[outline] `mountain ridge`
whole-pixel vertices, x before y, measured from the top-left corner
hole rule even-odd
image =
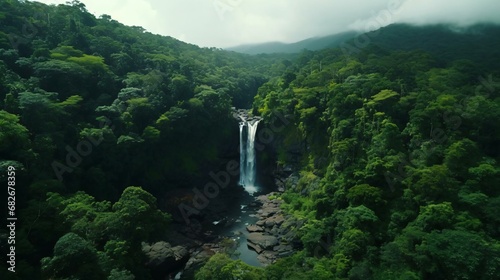
[[[338,46],[338,45],[347,40],[354,38],[358,33],[354,31],[347,31],[325,36],[316,36],[292,43],[284,43],[278,41],[252,44],[245,44],[227,48],[224,48],[225,50],[239,52],[252,55],[265,53],[269,54],[274,53],[296,53],[300,52],[304,49],[313,50],[320,50],[325,48]]]
[[[299,53],[305,49],[313,51],[336,47],[344,48],[349,47],[356,49],[363,48],[362,37],[366,35],[369,39],[366,44],[371,43],[387,49],[397,50],[420,49],[438,54],[448,58],[450,54],[446,54],[448,48],[447,43],[456,40],[461,44],[470,44],[476,42],[477,45],[485,44],[485,37],[495,36],[493,38],[500,38],[500,25],[492,23],[484,23],[476,24],[465,27],[459,27],[449,24],[414,25],[406,23],[395,23],[376,30],[362,33],[354,31],[347,31],[325,36],[313,37],[292,43],[272,42],[239,45],[234,47],[225,48],[225,50],[254,55],[259,54],[292,53]],[[500,48],[500,42],[494,41],[494,46],[491,46],[490,51],[496,54]],[[356,39],[360,42],[356,44]],[[431,40],[431,44],[426,44]]]

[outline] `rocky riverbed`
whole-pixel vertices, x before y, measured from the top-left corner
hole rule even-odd
[[[147,266],[151,268],[154,274],[154,279],[193,279],[195,272],[215,253],[222,252],[232,254],[236,249],[235,256],[252,265],[267,266],[282,257],[288,256],[301,247],[296,235],[296,230],[301,227],[301,222],[285,214],[281,208],[282,201],[279,197],[279,193],[272,192],[268,194],[255,197],[249,196],[239,206],[240,213],[236,215],[236,210],[228,204],[232,196],[242,197],[242,193],[230,193],[225,199],[211,201],[211,207],[204,212],[205,216],[191,219],[191,224],[179,223],[172,223],[167,238],[163,241],[152,243],[143,243],[143,251],[148,258]]]
[[[248,245],[259,254],[257,258],[261,264],[265,266],[274,262],[279,258],[291,255],[300,245],[296,236],[296,230],[302,226],[300,222],[288,215],[284,214],[280,207],[282,200],[276,197],[277,193],[270,193],[270,194],[258,196],[256,200],[261,206],[254,216],[259,220],[254,224],[248,225],[246,228],[249,233],[247,237]]]

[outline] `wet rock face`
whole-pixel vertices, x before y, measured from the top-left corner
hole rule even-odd
[[[262,204],[256,215],[259,219],[255,224],[247,226],[247,231],[250,232],[247,237],[248,246],[254,250],[259,254],[258,259],[264,266],[274,262],[279,258],[289,256],[297,249],[293,244],[299,243],[296,234],[295,230],[301,227],[302,222],[297,220],[290,216],[285,216],[280,207],[282,200],[273,198],[277,193],[269,193],[271,194],[259,196],[256,201]]]
[[[152,244],[142,243],[142,250],[148,258],[146,265],[151,268],[153,275],[157,277],[168,274],[183,266],[187,262],[189,258],[189,253],[188,249],[183,246],[176,246],[172,247],[171,244],[164,241],[160,241]]]
[[[144,243],[142,245],[142,249],[143,251],[149,259],[147,265],[150,266],[157,266],[161,265],[165,262],[175,263],[180,261],[188,256],[188,251],[185,247],[181,246],[177,246],[173,247],[168,243],[164,241],[160,241],[151,245]]]
[[[254,116],[250,114],[250,110],[248,109],[239,109],[233,108],[233,113],[232,111],[233,118],[237,119],[237,120],[245,122],[249,122],[251,123],[258,120],[262,120],[262,117],[258,116]]]
[[[193,253],[187,262],[183,271],[181,279],[194,279],[195,274],[209,259],[209,258],[215,254],[215,252],[211,250],[207,249],[204,249],[199,251],[193,252]]]

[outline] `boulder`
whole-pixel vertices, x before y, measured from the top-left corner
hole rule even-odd
[[[215,254],[213,251],[209,250],[201,250],[201,251],[193,253],[192,255],[187,262],[184,269],[182,274],[183,278],[181,279],[194,279],[194,278],[196,271],[200,269],[208,260],[211,256]]]
[[[275,236],[279,236],[279,229],[275,224],[274,226],[270,231],[269,229],[269,233]]]
[[[294,248],[290,245],[287,245],[281,244],[277,246],[275,246],[273,247],[273,251],[280,252],[286,252],[294,250],[292,249]]]
[[[177,246],[173,247],[168,243],[164,241],[160,241],[155,243],[151,245],[144,243],[142,249],[148,258],[147,266],[157,266],[161,265],[165,262],[175,263],[180,261],[188,257],[188,251],[185,247],[181,246]]]
[[[265,226],[269,228],[272,228],[275,224],[274,217],[272,217],[265,220]]]
[[[259,254],[264,250],[258,245],[254,244],[250,242],[249,243],[248,241],[247,246],[254,250],[257,254]]]
[[[181,267],[186,263],[189,258],[189,252],[185,247],[181,246],[177,246],[173,247],[168,243],[164,241],[160,241],[150,245],[142,242],[142,250],[148,259],[146,265],[151,268],[152,273],[157,276],[165,275]]]
[[[250,242],[254,244],[259,246],[264,249],[272,248],[276,245],[278,244],[278,240],[275,236],[265,235],[261,233],[257,232],[253,232],[249,234],[248,233],[247,240]]]
[[[266,203],[270,202],[270,201],[267,195],[261,195],[257,197],[257,200],[261,202],[262,203]]]
[[[240,231],[236,230],[237,231],[233,231],[232,234],[235,236],[240,236],[244,234]]]
[[[274,220],[277,225],[281,225],[285,220],[285,219],[282,215],[278,215],[277,217],[276,215]]]
[[[280,210],[280,209],[273,207],[266,207],[258,211],[258,214],[262,217],[268,217],[272,216],[277,213],[276,212]]]
[[[264,252],[258,255],[257,258],[262,265],[265,266],[269,265],[276,261],[277,257],[277,255],[275,252],[271,251],[264,251]]]
[[[250,232],[262,232],[263,230],[260,226],[254,225],[250,225],[246,227],[247,231]]]

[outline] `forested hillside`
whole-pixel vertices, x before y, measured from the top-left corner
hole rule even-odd
[[[328,36],[316,37],[293,43],[286,43],[276,42],[255,44],[243,45],[227,48],[227,50],[250,54],[260,54],[265,53],[269,54],[286,53],[298,53],[304,50],[319,50],[327,48],[338,47],[342,43],[357,36],[355,31],[349,31]]]
[[[42,278],[64,278],[79,272],[66,266],[88,259],[112,258],[97,270],[92,262],[81,269],[83,274],[91,268],[98,276],[85,279],[100,279],[115,269],[129,269],[140,279],[148,279],[147,273],[137,273],[141,270],[140,243],[165,232],[157,227],[166,223],[168,215],[157,212],[157,200],[168,190],[181,187],[189,188],[204,177],[206,169],[214,170],[228,153],[237,154],[237,147],[229,151],[228,144],[232,131],[237,130],[237,123],[231,116],[231,107],[249,108],[258,88],[274,73],[280,73],[285,67],[278,57],[251,57],[214,48],[200,48],[171,38],[148,33],[142,28],[125,26],[106,15],[97,18],[88,12],[83,3],[74,0],[68,5],[49,6],[36,2],[1,0],[0,8],[0,160],[2,185],[6,186],[8,165],[16,169],[16,213],[21,216],[16,229],[18,269],[19,279],[36,279],[40,274],[40,259],[54,255],[51,259],[42,261]],[[131,229],[143,227],[145,231],[136,236],[130,235],[118,221],[129,218]],[[2,236],[2,249],[10,248]],[[84,250],[81,255],[73,255],[72,250]],[[74,244],[75,248],[67,248],[66,243]],[[141,186],[143,190],[132,188],[127,186]],[[79,234],[67,236],[68,231]],[[57,250],[58,246],[68,249]],[[123,254],[115,258],[113,254]]]
[[[169,37],[151,34],[139,26],[126,26],[105,15],[95,18],[79,0],[59,6],[16,0],[0,0],[0,181],[4,187],[13,185],[9,171],[15,171],[15,203],[16,229],[15,244],[16,274],[7,270],[9,255],[3,263],[0,279],[151,279],[157,276],[147,266],[141,243],[164,240],[174,219],[174,210],[165,206],[165,194],[175,189],[189,190],[205,182],[209,171],[219,170],[230,159],[238,158],[237,136],[238,122],[232,117],[232,107],[249,108],[264,119],[258,130],[272,132],[272,138],[258,155],[259,164],[284,179],[285,191],[278,195],[283,212],[302,225],[294,229],[300,242],[295,254],[266,267],[254,267],[217,253],[196,273],[196,279],[490,279],[500,277],[500,121],[500,67],[499,27],[485,24],[458,31],[445,26],[415,27],[396,24],[365,35],[367,41],[357,37],[337,47],[291,55],[246,55],[214,48],[200,48]],[[0,230],[3,257],[10,251],[9,228]],[[276,115],[287,121],[277,130]],[[12,214],[3,209],[4,222]]]
[[[476,26],[461,35],[441,27],[417,28],[418,33],[390,34],[391,29],[411,31],[411,26],[386,27],[378,33],[369,33],[373,43],[365,47],[356,47],[354,40],[342,48],[303,53],[284,74],[263,85],[255,98],[254,111],[269,120],[275,110],[295,120],[277,138],[278,164],[293,165],[300,178],[282,195],[286,211],[307,222],[300,230],[304,251],[269,268],[266,275],[271,279],[494,279],[500,275],[500,221],[497,214],[500,207],[500,170],[499,166],[500,124],[500,109],[499,56],[494,50],[498,40],[498,26]],[[390,50],[408,48],[403,43],[411,37],[427,50]],[[290,143],[299,143],[300,154],[290,148]],[[375,34],[389,37],[395,40],[384,41]],[[446,41],[443,36],[460,39]]]
[[[48,6],[34,2],[2,1],[1,26],[1,102],[4,118],[12,127],[2,147],[3,156],[22,164],[34,180],[54,179],[54,168],[58,179],[64,179],[65,187],[74,190],[83,188],[103,198],[119,194],[121,189],[113,190],[113,186],[125,185],[129,183],[154,185],[163,184],[165,180],[176,182],[192,176],[202,164],[215,159],[218,146],[228,134],[228,117],[231,106],[249,108],[256,90],[273,72],[280,73],[282,65],[271,66],[272,58],[246,56],[217,49],[202,49],[171,38],[151,34],[139,27],[127,27],[104,15],[97,19],[87,12],[83,4],[73,0],[72,5]],[[90,137],[98,139],[102,138],[89,156],[76,167],[67,166],[66,155],[77,148],[78,141]],[[59,163],[51,165],[54,159]]]

